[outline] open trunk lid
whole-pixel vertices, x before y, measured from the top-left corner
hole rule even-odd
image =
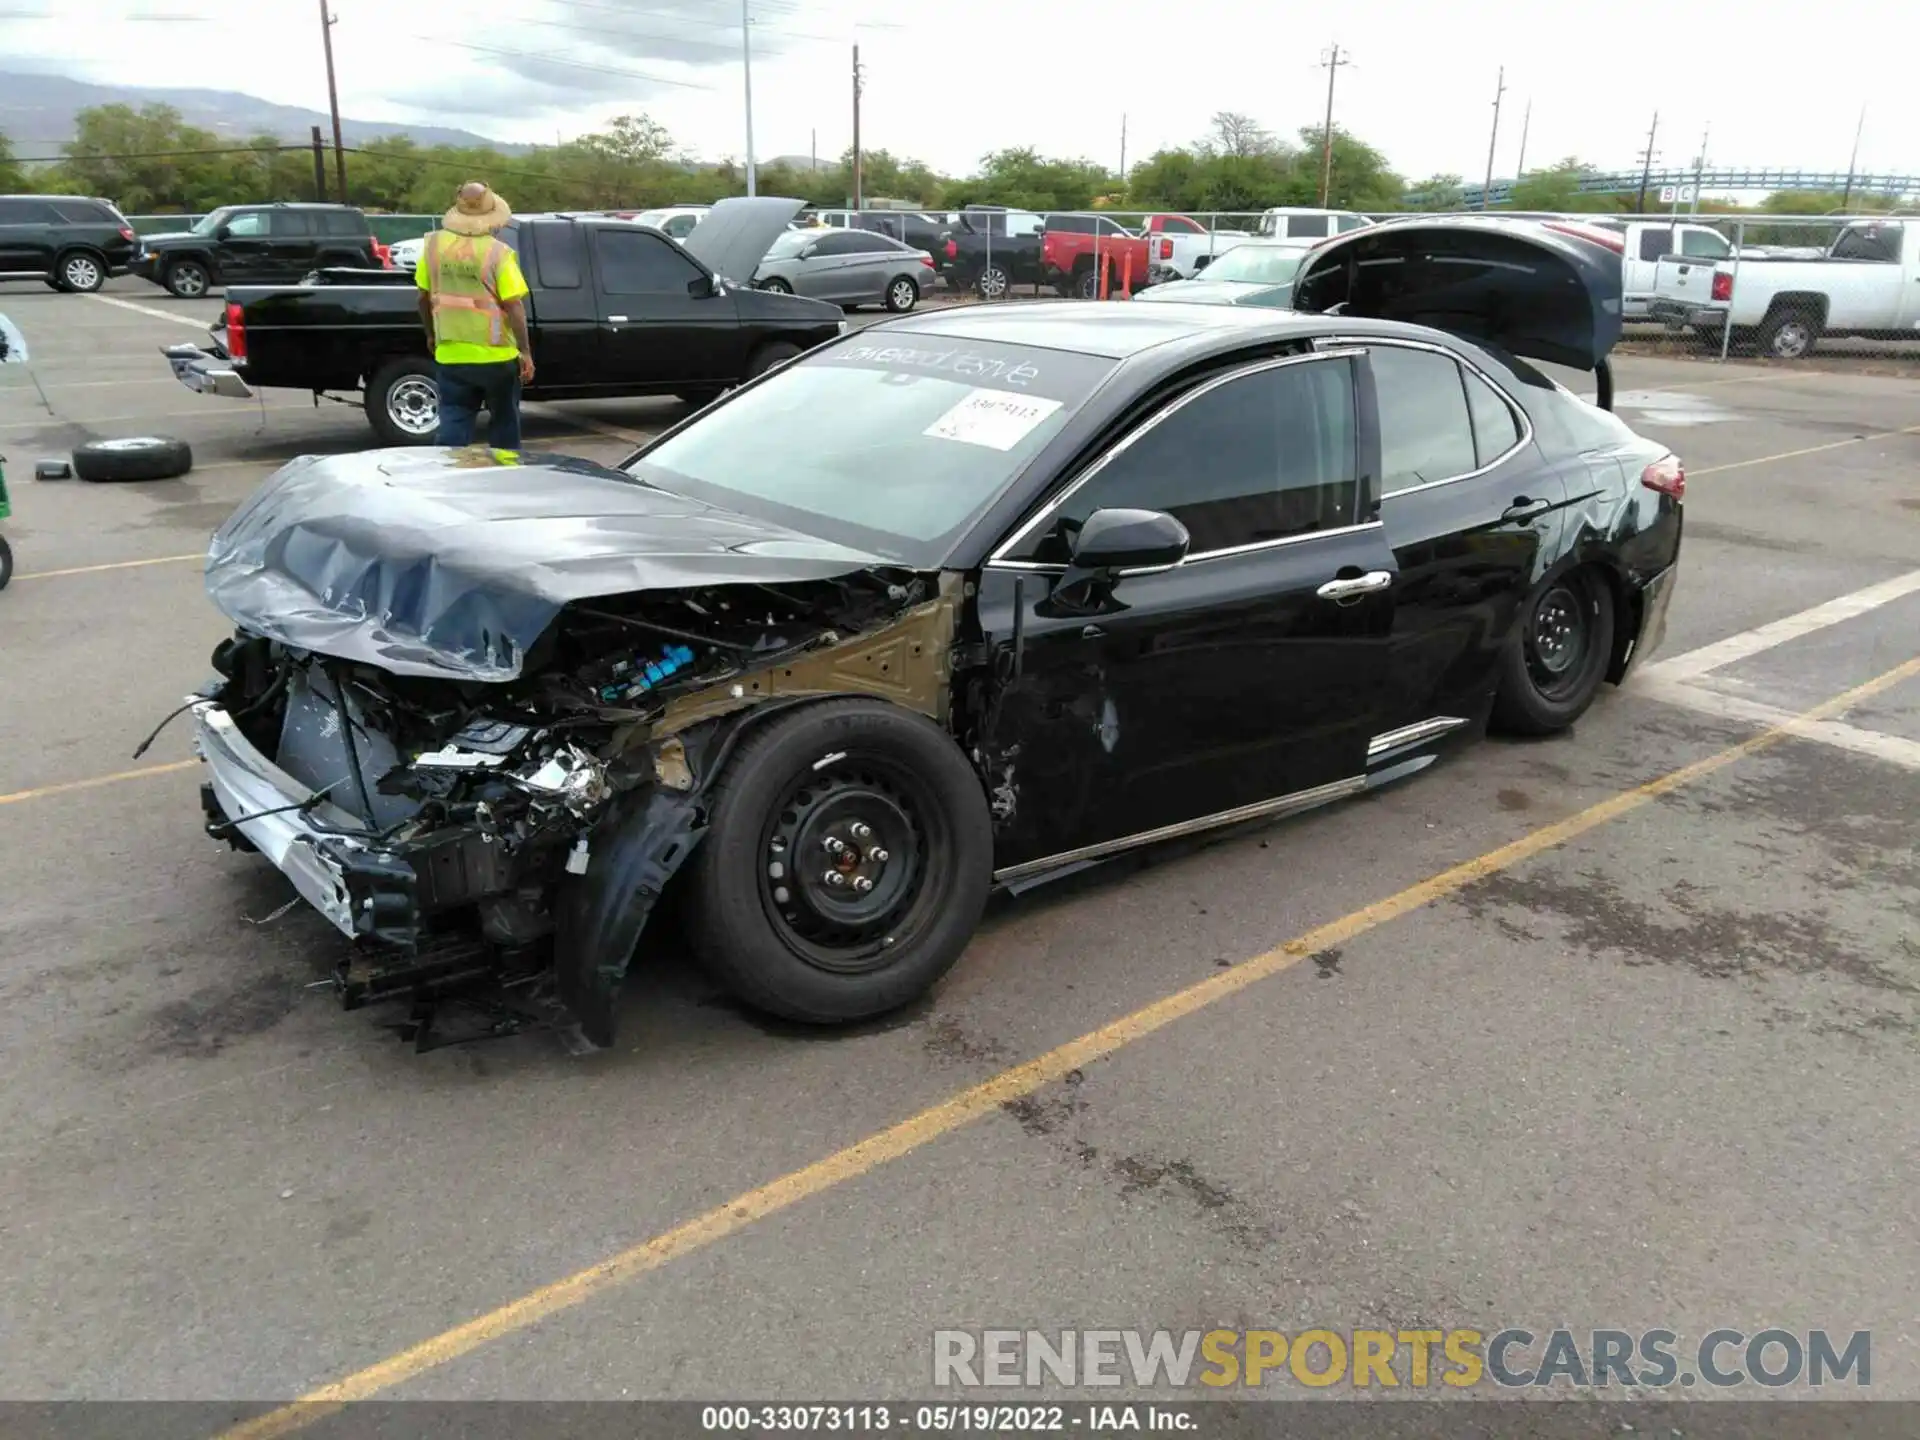
[[[1453,333],[1534,360],[1589,371],[1597,369],[1620,338],[1624,282],[1622,241],[1604,231],[1571,223],[1458,216],[1384,222],[1333,238],[1313,250],[1294,281],[1293,309],[1408,322]]]

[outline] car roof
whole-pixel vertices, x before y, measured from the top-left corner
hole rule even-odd
[[[1122,303],[1093,304],[1077,301],[1041,301],[1016,305],[986,305],[927,311],[867,328],[875,332],[899,332],[1020,345],[1082,353],[1121,361],[1161,345],[1217,331],[1220,349],[1229,349],[1253,339],[1282,338],[1325,330],[1325,318],[1277,311],[1260,312],[1218,305],[1168,303],[1136,310]]]

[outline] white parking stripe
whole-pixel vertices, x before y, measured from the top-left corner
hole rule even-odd
[[[1920,590],[1920,570],[1915,570],[1678,656],[1648,664],[1639,674],[1674,681],[1690,681],[1786,642],[1858,616]]]
[[[162,310],[117,298],[92,292],[85,297],[100,303],[173,323],[185,325],[204,331],[210,329],[211,321]]]
[[[1920,741],[1870,730],[1832,719],[1801,721],[1790,711],[1718,692],[1672,677],[1648,673],[1631,682],[1633,690],[1639,695],[1701,713],[1781,729],[1793,735],[1920,772]]]

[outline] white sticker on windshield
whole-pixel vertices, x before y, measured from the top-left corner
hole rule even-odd
[[[1061,407],[1061,401],[983,389],[975,389],[923,431],[925,435],[1006,451],[1011,449]]]

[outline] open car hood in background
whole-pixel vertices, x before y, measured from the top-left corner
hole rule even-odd
[[[743,286],[752,282],[755,271],[775,241],[805,205],[806,201],[776,197],[729,197],[716,202],[681,242],[682,247],[716,274]]]
[[[877,557],[668,492],[582,458],[475,448],[405,448],[296,459],[268,478],[213,536],[206,562],[205,587],[210,600],[239,627],[296,649],[366,663],[396,674],[495,683],[518,678],[527,652],[567,603],[636,592],[743,583],[779,584],[832,578],[886,565]]]
[[[1346,316],[1413,323],[1453,333],[1534,360],[1592,372],[1621,337],[1623,276],[1621,252],[1573,227],[1488,216],[1389,221],[1332,239],[1312,250],[1294,281],[1293,308],[1300,312],[1337,312]]]

